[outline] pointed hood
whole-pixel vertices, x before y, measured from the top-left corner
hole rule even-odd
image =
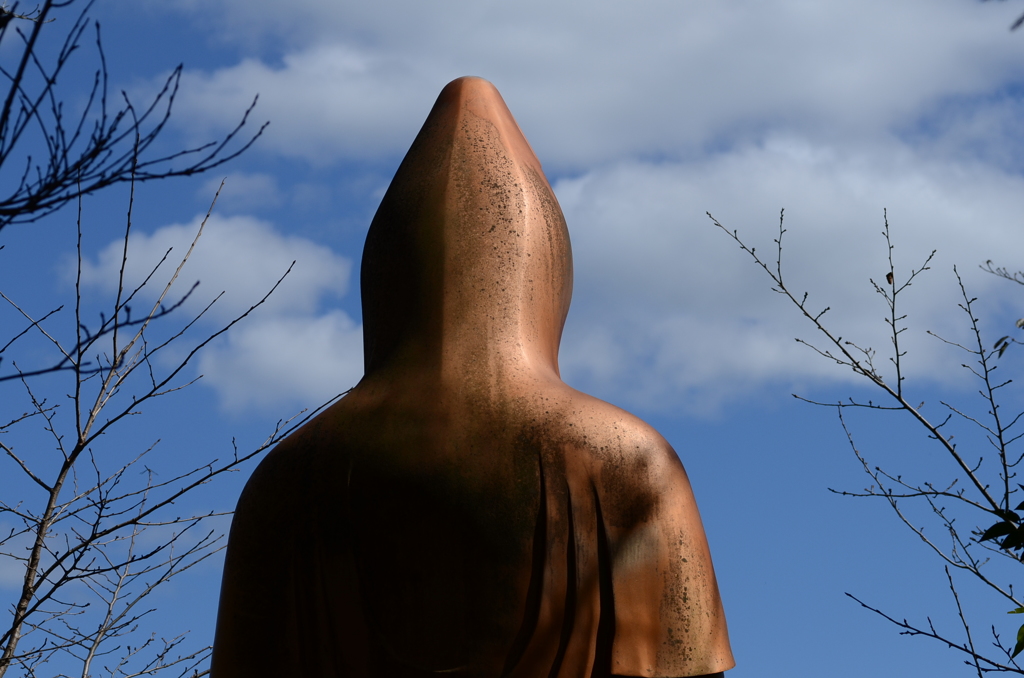
[[[446,372],[452,365],[475,365],[477,369],[505,370],[525,368],[558,374],[557,351],[572,289],[571,249],[564,218],[539,162],[496,88],[482,78],[466,77],[451,82],[442,91],[380,204],[367,236],[361,270],[365,368],[367,376],[386,366],[393,370],[416,363]]]

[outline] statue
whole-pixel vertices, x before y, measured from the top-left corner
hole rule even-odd
[[[565,220],[534,153],[493,85],[479,78],[461,78],[445,86],[380,204],[366,239],[361,272],[366,376],[344,398],[278,445],[257,468],[241,496],[230,533],[213,655],[212,678],[410,678],[442,675],[487,678],[588,678],[592,676],[694,676],[719,673],[734,665],[708,546],[686,473],[671,446],[645,422],[611,405],[579,392],[560,381],[556,356],[572,288],[572,260]]]

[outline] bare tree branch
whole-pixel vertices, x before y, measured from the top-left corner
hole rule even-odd
[[[51,62],[45,65],[38,57],[38,44],[52,23],[51,14],[68,8],[75,0],[45,0],[29,14],[18,14],[14,9],[0,9],[0,42],[13,30],[23,46],[14,69],[0,68],[0,78],[6,79],[8,90],[0,110],[0,167],[10,172],[16,166],[21,167],[4,184],[6,193],[0,193],[0,231],[12,224],[33,222],[82,196],[116,184],[193,175],[214,169],[245,151],[265,129],[266,122],[247,139],[235,142],[247,123],[256,101],[242,114],[240,122],[221,140],[163,155],[155,153],[156,143],[169,120],[180,84],[182,65],[174,69],[152,101],[139,114],[125,92],[121,92],[122,106],[112,108],[108,101],[108,71],[98,26],[88,17],[94,2],[86,2],[66,33],[63,44]],[[57,80],[68,65],[90,26],[94,26],[96,52],[99,63],[87,104],[75,121],[67,121],[56,91]],[[22,149],[36,141],[47,151],[40,161]],[[27,31],[23,31],[17,19],[27,20]]]
[[[967,319],[972,341],[952,341],[931,332],[927,333],[971,358],[961,365],[980,383],[979,393],[985,412],[977,415],[962,405],[939,401],[948,412],[938,423],[922,415],[923,402],[914,406],[905,387],[905,350],[901,343],[907,316],[899,310],[899,298],[926,269],[936,252],[929,254],[920,266],[898,276],[887,216],[883,232],[889,263],[884,285],[869,278],[870,285],[886,306],[886,323],[891,345],[889,361],[894,371],[893,382],[887,382],[875,365],[875,350],[834,334],[822,319],[829,308],[813,312],[807,305],[808,294],[796,295],[784,283],[782,263],[783,216],[780,212],[775,265],[771,267],[733,231],[729,231],[709,214],[713,223],[728,234],[770,277],[773,290],[788,298],[823,338],[824,348],[797,338],[821,357],[854,371],[883,393],[887,402],[845,400],[829,403],[794,396],[806,402],[835,408],[850,448],[873,484],[860,492],[830,490],[844,496],[885,499],[896,517],[943,562],[964,640],[937,631],[930,618],[925,626],[897,619],[849,594],[851,598],[903,629],[902,634],[931,637],[968,656],[967,662],[977,676],[992,672],[1024,674],[1014,657],[1024,649],[1024,625],[1018,633],[1018,644],[1012,648],[1004,647],[993,624],[995,654],[977,646],[953,576],[957,572],[978,582],[1017,612],[1024,612],[1024,606],[1011,585],[1000,580],[1004,573],[988,566],[993,556],[1018,568],[1024,561],[1024,522],[1018,512],[1024,509],[1024,503],[1012,498],[1024,485],[1017,485],[1015,468],[1024,458],[1024,453],[1011,453],[1011,448],[1024,434],[1016,430],[1024,412],[1005,417],[1001,411],[1000,394],[1013,380],[996,377],[997,361],[1011,341],[1007,336],[991,346],[983,337],[975,307],[976,299],[970,296],[956,267],[953,271],[962,296],[958,306]],[[904,412],[924,430],[929,440],[954,462],[955,476],[942,482],[913,481],[869,463],[857,446],[843,412],[849,408],[872,412]],[[958,448],[952,427],[965,427],[975,432],[975,438],[995,455],[988,460],[973,444]],[[989,262],[982,269],[1024,285],[1024,273],[1012,273]],[[930,521],[911,517],[905,504],[926,507]],[[926,533],[925,523],[937,523],[946,539],[937,540],[934,533]],[[923,473],[940,473],[941,466],[923,468]]]
[[[168,251],[137,285],[128,280],[136,183],[213,170],[250,147],[267,125],[249,132],[255,98],[232,130],[220,139],[192,148],[167,151],[160,142],[179,90],[182,66],[175,68],[152,99],[142,104],[109,89],[108,66],[98,25],[90,17],[92,0],[43,0],[29,11],[0,3],[0,39],[8,54],[0,68],[7,90],[0,93],[0,228],[33,222],[76,200],[78,210],[75,236],[78,261],[72,302],[35,308],[10,290],[0,290],[4,311],[14,318],[0,338],[0,467],[9,467],[0,504],[0,564],[21,573],[20,587],[0,624],[0,676],[96,676],[208,676],[209,644],[176,631],[164,637],[153,631],[155,591],[224,548],[218,519],[231,514],[225,506],[187,507],[196,491],[255,460],[334,401],[276,422],[264,439],[241,449],[233,439],[230,451],[188,463],[165,451],[157,432],[147,441],[115,437],[130,417],[152,410],[199,379],[189,366],[200,352],[265,303],[292,269],[294,262],[249,308],[225,324],[206,326],[216,296],[196,313],[179,317],[197,289],[182,282],[180,274],[198,246],[217,196],[185,253]],[[117,184],[128,184],[129,197],[115,291],[96,321],[85,317],[89,302],[83,295],[83,196]],[[84,104],[69,115],[56,85],[91,41],[97,66],[85,85]],[[145,303],[146,311],[133,313],[132,307]]]

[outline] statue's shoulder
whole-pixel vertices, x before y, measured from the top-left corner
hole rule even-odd
[[[557,417],[561,429],[567,433],[576,444],[588,450],[595,460],[602,463],[654,466],[659,467],[666,465],[681,467],[676,452],[663,436],[652,426],[637,416],[615,405],[567,387]]]
[[[560,406],[552,414],[550,424],[562,442],[558,447],[564,451],[566,467],[575,469],[569,476],[585,477],[605,508],[605,519],[619,525],[633,525],[650,521],[668,506],[693,505],[692,490],[684,468],[675,450],[653,427],[638,417],[614,405],[566,387],[559,400]]]
[[[358,420],[360,411],[366,408],[365,395],[354,390],[281,440],[261,461],[250,477],[242,496],[242,504],[246,504],[247,497],[258,496],[261,503],[266,502],[268,498],[284,493],[293,494],[300,492],[315,479],[321,478],[332,470],[324,467],[345,461],[345,451],[351,444],[347,439],[350,435],[349,421]]]

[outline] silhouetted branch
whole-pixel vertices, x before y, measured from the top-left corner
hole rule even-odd
[[[76,0],[46,0],[28,15],[19,15],[8,9],[0,11],[0,43],[12,29],[22,48],[14,68],[0,67],[0,77],[6,79],[9,88],[0,108],[0,170],[7,170],[4,193],[0,193],[0,230],[11,224],[33,222],[78,198],[116,184],[192,175],[214,169],[245,151],[265,129],[266,122],[248,138],[234,143],[247,124],[256,101],[243,113],[240,121],[224,138],[199,146],[165,154],[155,153],[155,143],[169,121],[180,83],[182,66],[175,67],[151,102],[138,112],[126,93],[120,92],[121,105],[112,107],[108,99],[108,71],[98,24],[94,26],[96,51],[99,62],[85,106],[75,120],[66,120],[63,103],[56,93],[56,83],[75,53],[80,49],[85,32],[93,23],[88,16],[94,2],[87,2],[66,32],[62,46],[50,62],[44,63],[37,55],[42,32],[52,23],[51,13],[71,6]],[[33,144],[44,148],[43,159],[36,159],[23,148]],[[26,32],[22,30],[15,18],[29,19]]]
[[[709,214],[714,224],[726,232],[770,276],[773,290],[787,297],[825,339],[823,348],[797,338],[825,359],[855,371],[884,393],[888,404],[852,400],[828,403],[795,396],[806,402],[835,408],[851,449],[873,484],[860,492],[830,490],[845,496],[879,498],[885,500],[899,520],[943,561],[965,640],[955,641],[936,631],[929,618],[927,628],[898,620],[849,596],[904,629],[903,633],[934,638],[966,654],[975,673],[1004,672],[1024,674],[1014,657],[1024,649],[1024,625],[1014,648],[1004,647],[992,626],[999,658],[988,657],[990,650],[978,649],[951,572],[965,573],[1022,613],[1024,607],[1011,586],[996,581],[994,571],[983,569],[993,555],[1019,566],[1024,560],[1024,522],[1018,512],[1024,509],[1024,503],[1012,499],[1019,486],[1013,481],[1024,454],[1012,454],[1010,449],[1024,434],[1016,430],[1024,411],[1008,417],[1001,413],[1000,394],[1013,380],[996,378],[997,362],[1011,340],[1006,336],[990,347],[983,338],[973,299],[954,266],[961,297],[959,307],[968,320],[971,342],[953,341],[928,332],[946,344],[971,356],[971,360],[961,365],[981,384],[978,393],[986,407],[981,417],[956,404],[940,401],[948,413],[937,423],[921,414],[924,403],[913,405],[904,387],[906,350],[901,347],[901,335],[907,330],[906,315],[898,310],[898,300],[920,274],[927,270],[935,252],[928,255],[922,265],[898,277],[887,216],[883,233],[888,255],[888,268],[884,284],[868,279],[875,293],[883,299],[887,312],[885,320],[891,343],[894,378],[890,384],[875,366],[876,351],[834,334],[822,321],[827,309],[813,312],[807,305],[808,294],[794,295],[784,283],[782,265],[783,217],[780,213],[775,266],[770,266],[739,238],[737,231],[729,231]],[[870,464],[856,445],[843,413],[848,407],[870,411],[901,411],[910,415],[959,470],[959,476],[940,484],[905,480],[903,476]],[[989,462],[975,449],[965,453],[955,442],[951,427],[960,423],[979,432],[995,455]],[[949,541],[939,541],[903,509],[905,501],[926,505],[933,520],[938,522]],[[1024,273],[1012,273],[989,262],[982,269],[1024,285]],[[964,529],[958,519],[972,526],[984,521],[980,527]]]
[[[59,354],[68,367],[57,372],[71,377],[70,408],[59,408],[38,395],[33,382],[22,374],[21,381],[30,410],[0,426],[0,437],[37,420],[58,455],[54,464],[36,451],[25,454],[0,438],[0,449],[26,477],[42,502],[0,502],[0,514],[18,520],[22,527],[0,536],[0,557],[21,564],[25,576],[8,625],[0,629],[0,677],[15,665],[30,675],[40,664],[74,660],[87,676],[101,657],[114,657],[117,663],[104,669],[116,675],[146,676],[167,671],[181,671],[180,675],[203,675],[210,648],[182,652],[184,635],[157,643],[153,635],[135,645],[120,645],[135,634],[151,609],[143,609],[144,601],[159,586],[222,549],[220,536],[208,529],[194,538],[193,533],[208,519],[226,514],[222,511],[169,513],[186,495],[253,460],[318,413],[324,406],[279,422],[262,443],[242,453],[233,445],[232,454],[158,481],[146,463],[157,443],[112,468],[96,451],[114,427],[148,403],[195,382],[181,382],[181,373],[199,351],[265,303],[291,269],[291,265],[262,297],[234,319],[194,343],[163,369],[152,357],[178,341],[209,309],[213,301],[158,343],[148,342],[144,335],[182,304],[165,308],[162,301],[171,294],[183,268],[198,245],[211,212],[207,213],[190,245],[157,293],[150,311],[140,318],[131,317],[127,304],[155,283],[156,266],[138,287],[127,288],[125,273],[130,249],[125,243],[118,273],[118,288],[109,317],[102,320],[99,331],[88,332],[79,321],[73,350],[63,348],[60,338],[22,310],[32,330]],[[109,357],[87,364],[84,355],[101,336],[111,343]],[[19,540],[26,541],[22,556],[9,547]],[[76,310],[81,308],[80,288],[76,286]],[[92,607],[79,601],[87,599],[100,604]]]

